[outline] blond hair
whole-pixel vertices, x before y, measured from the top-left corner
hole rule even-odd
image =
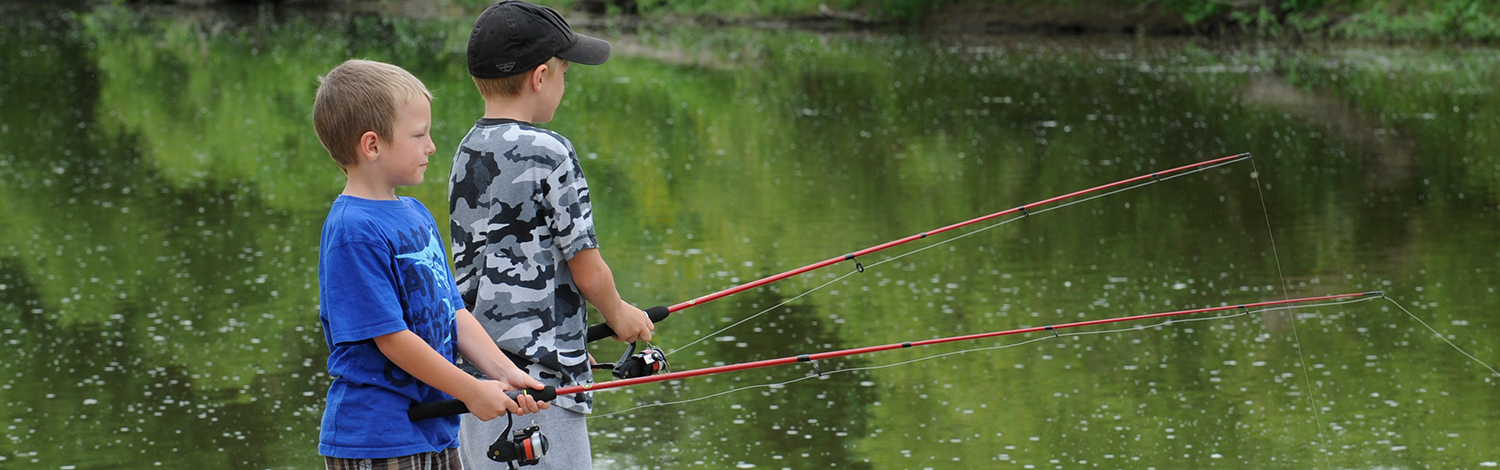
[[[392,140],[399,107],[412,100],[421,97],[431,101],[434,97],[421,81],[402,68],[391,64],[359,59],[351,59],[334,68],[327,75],[320,77],[314,105],[313,118],[316,133],[334,161],[343,169],[358,163],[358,141],[364,133],[374,131],[379,138],[388,141]]]
[[[533,69],[518,74],[500,78],[489,79],[472,77],[482,97],[486,100],[502,100],[519,96],[522,92],[527,81]],[[544,64],[549,66],[547,73],[549,77],[562,67],[565,60],[558,57],[553,57]]]

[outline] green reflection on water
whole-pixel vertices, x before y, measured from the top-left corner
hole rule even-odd
[[[1496,361],[1497,210],[1500,160],[1486,150],[1499,122],[1493,50],[1440,51],[1367,48],[1284,51],[1093,39],[931,38],[751,30],[648,29],[600,32],[615,41],[616,55],[605,67],[575,67],[555,129],[574,139],[594,191],[601,241],[627,298],[641,305],[667,304],[956,221],[1147,172],[1249,150],[1257,158],[1021,220],[877,266],[884,259],[944,240],[940,237],[862,259],[869,268],[695,345],[688,343],[852,271],[846,264],[680,312],[658,330],[676,370],[845,348],[1278,297],[1284,271],[1292,297],[1382,289],[1482,360]],[[4,339],[17,353],[1,363],[6,466],[314,468],[326,353],[316,319],[316,241],[327,206],[343,183],[308,126],[315,77],[350,56],[389,61],[410,69],[433,89],[436,154],[426,184],[406,189],[444,218],[447,156],[481,109],[461,66],[468,20],[349,17],[276,10],[140,13],[102,9],[77,12],[22,10],[1,20],[0,51],[0,286]],[[766,369],[602,393],[593,442],[600,463],[623,467],[959,468],[968,466],[1237,467],[1471,467],[1497,460],[1495,380],[1383,300],[1296,310],[1296,332],[1286,312],[1063,338],[767,387],[813,373],[807,366]],[[825,373],[1025,340],[1015,337],[849,358],[819,365]],[[633,408],[747,389],[691,403]],[[594,355],[613,360],[619,345],[600,344]]]

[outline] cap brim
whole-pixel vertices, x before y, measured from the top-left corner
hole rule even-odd
[[[571,62],[587,65],[599,65],[605,63],[610,56],[611,46],[607,41],[589,36],[575,33],[577,41],[573,46],[555,55]]]

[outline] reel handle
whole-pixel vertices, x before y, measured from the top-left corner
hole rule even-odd
[[[587,329],[586,338],[586,342],[594,342],[614,335],[614,330],[605,323],[601,323],[592,326]],[[644,310],[653,323],[658,323],[667,317],[671,313],[668,307],[664,306],[656,306]]]
[[[470,412],[462,401],[455,399],[441,401],[417,404],[409,409],[408,414],[410,420],[414,421],[462,414]],[[556,398],[556,388],[549,385],[542,389],[518,390],[508,391],[504,393],[514,401],[524,393],[532,396],[538,401],[550,402]]]

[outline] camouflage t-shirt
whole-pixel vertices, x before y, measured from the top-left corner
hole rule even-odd
[[[561,135],[520,121],[482,118],[460,143],[452,167],[450,182],[450,208],[456,281],[465,304],[506,354],[541,382],[560,387],[593,383],[585,342],[586,305],[573,281],[566,261],[580,251],[598,246],[593,224],[588,188],[571,143]],[[586,392],[559,398],[552,404],[583,413],[591,411],[591,397]],[[473,374],[482,375],[470,365],[464,367]]]

